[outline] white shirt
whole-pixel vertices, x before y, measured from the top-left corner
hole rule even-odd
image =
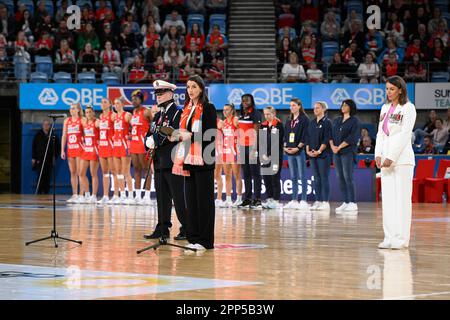
[[[285,80],[290,76],[295,77],[299,77],[299,79],[304,80],[306,79],[306,75],[303,66],[298,64],[296,67],[295,67],[288,63],[285,63],[283,67],[281,72],[282,74],[282,79]]]
[[[383,124],[390,107],[391,103],[387,103],[382,106],[380,114],[378,130],[375,148],[375,157],[381,157],[383,163],[386,158],[393,161],[393,165],[415,165],[415,158],[411,142],[412,133],[416,119],[416,107],[409,101],[403,105],[397,105],[388,122],[388,126],[389,136],[384,133]]]
[[[365,63],[361,63],[357,70],[359,77],[377,77],[379,73],[379,68],[378,64],[374,63],[370,64]]]

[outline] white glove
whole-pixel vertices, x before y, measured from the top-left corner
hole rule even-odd
[[[155,143],[153,137],[154,136],[150,136],[146,138],[146,143],[144,144],[148,147],[146,148],[153,149],[155,145]]]

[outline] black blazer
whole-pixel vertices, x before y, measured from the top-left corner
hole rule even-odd
[[[202,155],[205,161],[204,165],[200,166],[184,164],[183,166],[184,170],[193,171],[197,171],[214,170],[215,166],[215,138],[217,134],[217,117],[216,110],[214,105],[210,103],[205,103],[201,120],[202,134]],[[212,129],[214,133],[206,138],[209,140],[205,140],[205,132]],[[187,125],[187,130],[192,133],[192,121],[189,121]],[[192,144],[194,141],[194,133],[191,140]]]

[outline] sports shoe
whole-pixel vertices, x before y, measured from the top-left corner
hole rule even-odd
[[[97,200],[97,204],[104,204],[102,205],[107,204],[109,203],[109,199],[108,196],[103,196],[98,202]]]
[[[396,250],[408,249],[408,245],[407,247],[404,242],[396,239],[392,239],[391,242],[391,249]]]
[[[222,203],[222,207],[224,208],[228,208],[233,206],[233,205],[232,201],[228,200],[229,201],[225,201]]]
[[[384,239],[383,242],[379,243],[378,246],[379,249],[390,249],[391,247],[391,246],[390,242],[386,239]]]
[[[90,197],[86,198],[85,196],[78,196],[77,200],[74,202],[80,204],[85,204],[90,203]]]
[[[134,204],[137,205],[141,205],[141,206],[145,205],[144,199],[139,197],[135,197],[134,200]]]
[[[319,206],[318,206],[316,210],[327,211],[331,210],[330,209],[330,205],[329,202],[324,202],[326,201],[322,202],[321,202]]]
[[[295,207],[295,203],[296,201],[295,200],[291,200],[291,201],[284,205],[283,209],[293,209],[294,205]]]
[[[317,201],[316,200],[310,208],[310,210],[318,210],[318,209],[321,204],[321,202]]]
[[[136,205],[136,200],[133,198],[121,198],[120,200],[120,204],[129,205]]]
[[[337,214],[342,213],[348,205],[348,203],[344,203],[346,202],[342,203],[343,204],[335,209],[335,210]]]
[[[250,206],[251,209],[262,209],[262,205],[260,200],[258,199],[254,199],[251,205]]]
[[[245,199],[242,203],[238,205],[238,208],[250,208],[251,203],[252,205],[252,200],[248,199]]]
[[[242,205],[242,200],[236,200],[233,204],[232,202],[232,207],[235,208],[239,206],[241,203]]]
[[[151,198],[149,197],[144,197],[143,200],[143,204],[146,206],[151,206],[152,204]]]
[[[358,211],[358,207],[356,203],[352,202],[350,202],[345,208],[343,211],[346,212]]]
[[[302,200],[301,202],[300,200],[299,207],[298,209],[301,210],[306,211],[310,209],[310,207],[308,203],[306,201]]]
[[[268,209],[277,209],[282,208],[282,207],[279,202],[280,201],[274,200],[273,200],[269,202],[268,205]]]
[[[114,200],[113,204],[115,205],[119,205],[124,203],[123,202],[127,199],[126,198],[118,197],[115,199]]]
[[[220,199],[216,199],[215,202],[215,207],[222,207],[223,203],[224,202]]]
[[[78,195],[72,195],[68,200],[67,198],[66,203],[76,203],[78,199]]]
[[[202,250],[206,250],[206,248],[200,244],[199,245],[198,243],[194,245],[194,248],[198,250],[198,251]]]
[[[116,203],[115,202],[118,198],[119,200],[121,199],[117,196],[113,196],[108,202],[108,204],[112,205]]]
[[[196,244],[189,243],[189,244],[184,247],[191,249],[194,249],[192,250],[184,250],[184,253],[188,255],[196,254],[197,251]]]
[[[263,202],[262,202],[261,206],[262,204],[262,208],[266,209],[270,209],[270,205],[273,200],[274,199],[271,198],[267,199]]]

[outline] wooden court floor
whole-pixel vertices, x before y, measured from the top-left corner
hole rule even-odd
[[[24,242],[49,235],[52,227],[52,210],[49,196],[0,195],[0,271],[29,271],[33,273],[70,270],[78,271],[77,285],[69,290],[65,287],[72,280],[15,278],[0,278],[0,299],[42,298],[41,294],[50,299],[232,299],[244,300],[273,299],[289,300],[312,299],[450,299],[450,221],[449,208],[439,204],[413,204],[412,237],[409,250],[396,251],[376,249],[383,236],[380,203],[360,203],[359,215],[335,215],[334,210],[337,204],[333,203],[331,213],[303,213],[295,211],[216,209],[216,248],[199,255],[186,254],[182,249],[166,246],[137,255],[135,251],[155,242],[142,239],[142,235],[152,230],[156,223],[157,214],[154,207],[118,206],[66,205],[61,196],[57,203],[57,228],[59,235],[83,241],[82,246],[62,241],[57,249],[50,240],[25,247]],[[178,233],[178,223],[173,212],[172,238]],[[179,244],[188,244],[183,241],[172,242]]]

